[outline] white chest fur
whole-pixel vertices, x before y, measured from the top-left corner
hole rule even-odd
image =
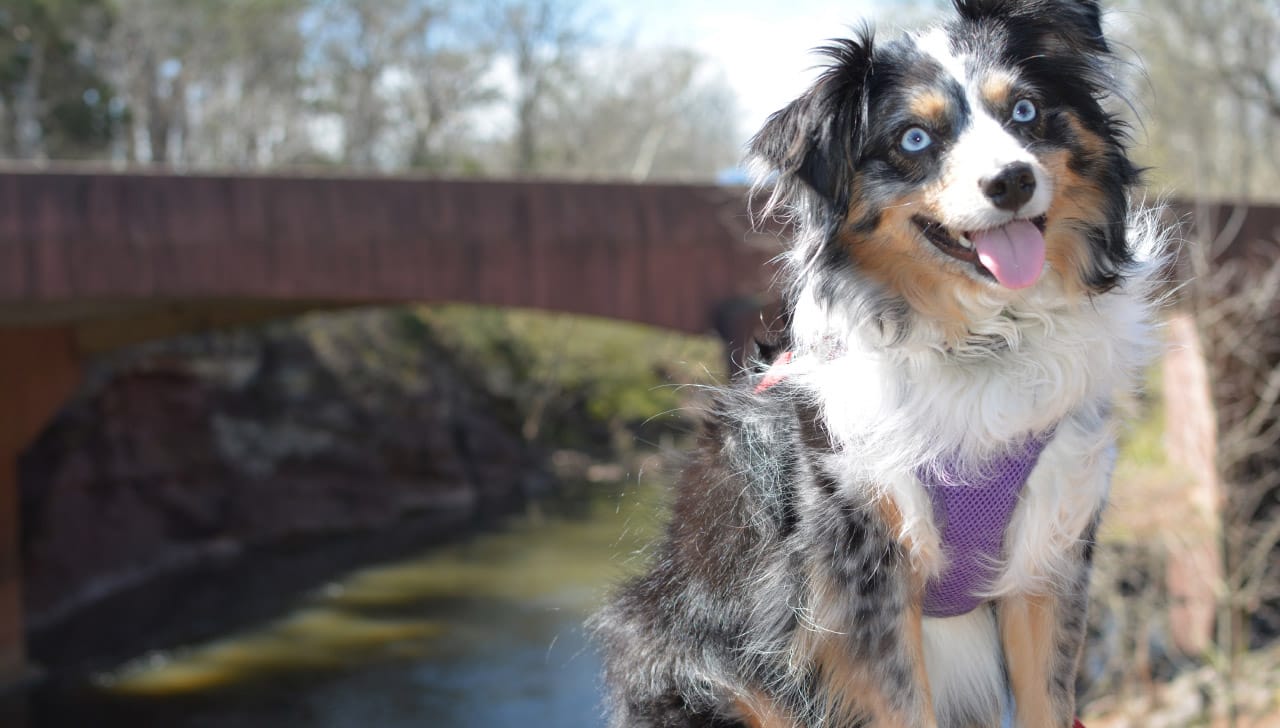
[[[1054,573],[1052,559],[1045,556],[1076,540],[1105,499],[1114,453],[1113,401],[1135,389],[1152,351],[1150,307],[1142,297],[1119,290],[1073,305],[1050,305],[1028,298],[974,326],[975,346],[958,351],[940,350],[914,341],[891,349],[866,340],[855,326],[834,337],[838,316],[823,319],[824,337],[797,337],[810,345],[787,366],[818,406],[837,447],[833,463],[848,488],[873,490],[894,500],[904,518],[904,533],[927,562],[936,543],[931,504],[914,474],[923,465],[945,458],[955,463],[982,463],[1012,442],[1053,429],[1055,434],[1032,474],[1009,532],[1010,569],[997,588],[1008,591]]]

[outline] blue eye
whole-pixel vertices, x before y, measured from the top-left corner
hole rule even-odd
[[[1027,123],[1033,121],[1037,115],[1037,109],[1034,103],[1027,99],[1022,99],[1017,102],[1012,110],[1011,117],[1013,121],[1020,123]]]
[[[908,152],[918,152],[927,148],[932,144],[932,140],[929,134],[924,130],[918,127],[914,127],[906,131],[902,138],[901,143],[902,148]]]

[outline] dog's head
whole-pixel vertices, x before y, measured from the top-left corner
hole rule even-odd
[[[821,49],[830,62],[813,87],[772,117],[751,142],[751,153],[770,170],[777,198],[799,212],[800,235],[791,257],[798,284],[817,296],[858,295],[869,287],[876,289],[876,315],[918,315],[942,321],[965,318],[967,300],[1002,301],[1052,289],[1054,296],[1083,297],[1109,290],[1122,280],[1132,256],[1125,238],[1126,192],[1138,175],[1126,155],[1125,126],[1102,106],[1109,93],[1109,47],[1102,34],[1100,9],[1094,0],[953,0],[958,17],[945,26],[886,43],[875,43],[869,30]]]

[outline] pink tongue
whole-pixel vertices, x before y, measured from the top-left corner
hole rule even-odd
[[[1000,228],[974,233],[970,237],[977,251],[980,262],[994,275],[998,282],[1007,288],[1018,289],[1029,287],[1038,280],[1045,262],[1045,241],[1037,226],[1026,220],[1016,220]]]

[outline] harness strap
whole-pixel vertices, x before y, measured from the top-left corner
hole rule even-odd
[[[790,363],[794,357],[794,352],[788,351],[779,355],[774,361],[754,390],[755,394],[760,394],[781,382],[786,378],[786,374],[778,370],[783,366]]]
[[[947,561],[944,571],[925,586],[924,615],[932,617],[951,617],[968,613],[983,603],[996,575],[994,566],[1002,561],[1005,536],[1024,487],[1042,452],[1053,435],[1049,433],[1029,437],[1009,451],[980,464],[969,466],[947,458],[917,471],[917,477],[924,484],[932,502],[935,521]]]
[[[919,469],[916,474],[930,496],[947,564],[944,572],[926,584],[924,615],[932,617],[951,617],[968,613],[983,603],[995,577],[993,565],[1002,561],[1005,535],[1026,482],[1053,434],[1053,430],[1030,436],[1005,453],[980,464],[965,464],[953,459],[944,459]],[[786,379],[785,366],[793,360],[795,354],[789,351],[781,354],[764,374],[754,391],[761,394]]]

